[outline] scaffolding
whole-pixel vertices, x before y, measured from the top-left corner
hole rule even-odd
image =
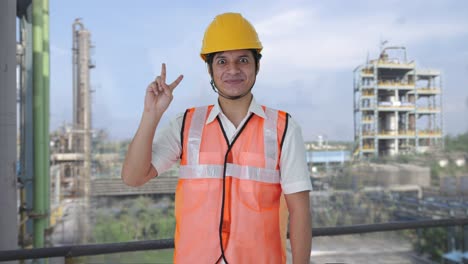
[[[363,65],[358,66],[354,71],[354,87],[353,91],[354,111],[354,126],[355,140],[354,157],[362,159],[413,153],[423,153],[433,149],[443,148],[442,95],[442,77],[440,71],[432,69],[418,69],[414,61],[407,62],[406,47],[384,47],[381,51],[379,58],[368,61]]]

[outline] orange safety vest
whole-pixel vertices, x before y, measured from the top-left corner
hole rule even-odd
[[[179,179],[176,189],[175,208],[176,221],[174,263],[203,263],[214,264],[220,261],[223,254],[228,263],[286,263],[286,235],[287,213],[280,183],[279,163],[282,144],[287,125],[287,113],[262,106],[266,115],[266,120],[252,113],[230,145],[219,118],[206,125],[206,120],[214,105],[202,107],[188,109],[185,114],[182,129],[182,150]]]

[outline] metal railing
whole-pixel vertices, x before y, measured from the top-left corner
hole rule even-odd
[[[174,248],[174,239],[164,239],[162,240],[153,240],[129,242],[100,244],[77,245],[46,248],[28,249],[10,250],[0,251],[0,261],[6,261],[30,259],[36,259],[58,257],[70,258],[86,256],[127,252],[166,249]],[[313,237],[345,235],[392,231],[427,228],[457,226],[468,226],[468,218],[459,218],[457,219],[423,220],[413,221],[404,221],[373,224],[354,225],[350,226],[332,227],[313,228]]]

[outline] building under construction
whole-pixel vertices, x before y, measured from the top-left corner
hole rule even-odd
[[[354,71],[354,120],[355,142],[354,157],[361,159],[411,153],[420,153],[443,146],[442,97],[442,79],[440,71],[431,69],[419,69],[414,61],[407,61],[406,47],[386,47],[381,50],[379,59],[369,60],[363,65],[357,67]]]

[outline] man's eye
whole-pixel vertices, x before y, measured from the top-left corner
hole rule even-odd
[[[223,59],[221,59],[217,61],[217,64],[225,64],[226,61]]]
[[[246,58],[241,58],[240,61],[242,63],[247,63],[250,61]]]

